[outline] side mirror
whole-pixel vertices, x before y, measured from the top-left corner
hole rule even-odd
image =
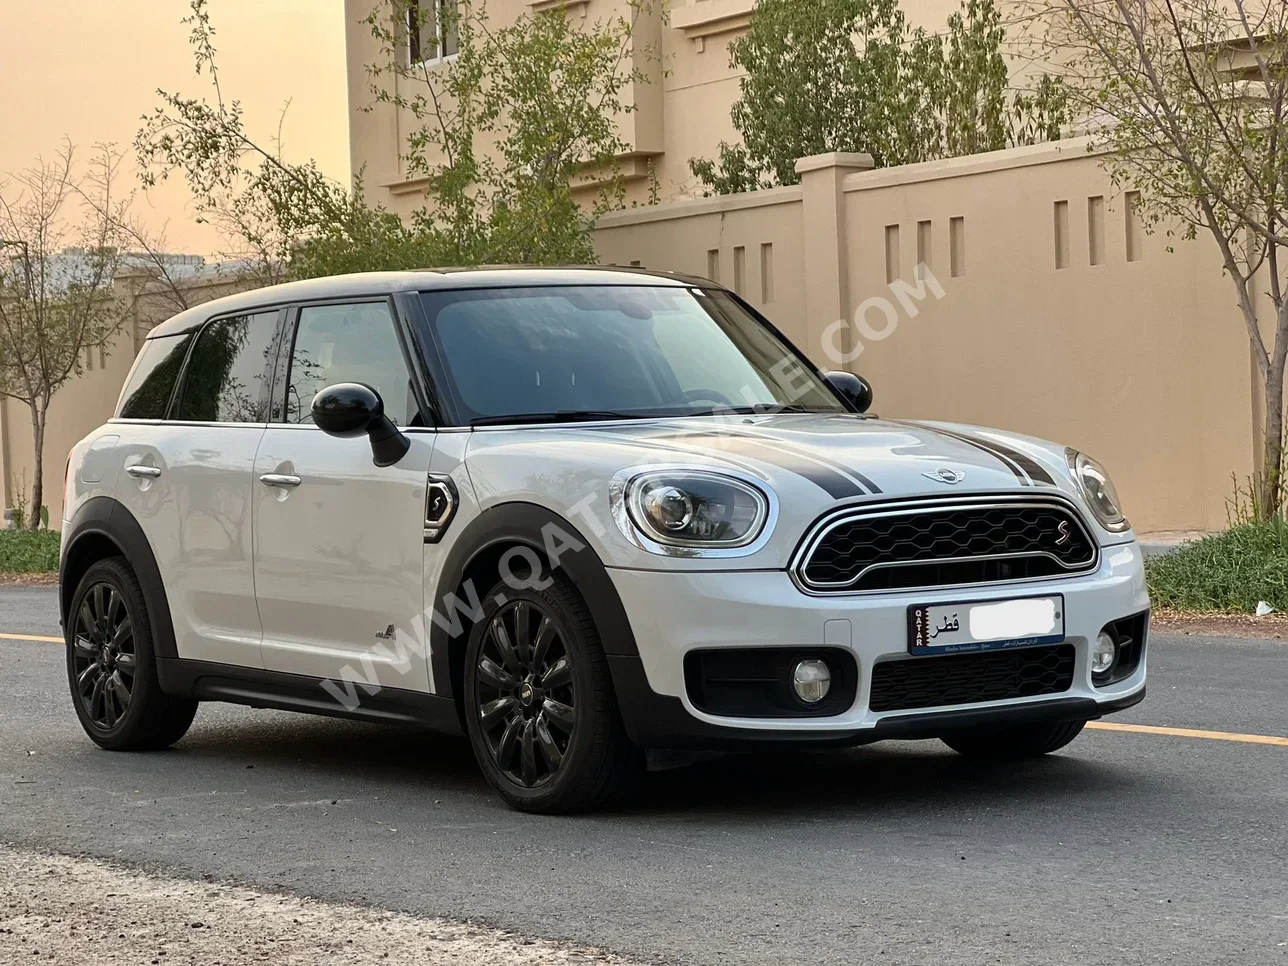
[[[862,377],[847,371],[829,371],[823,374],[829,384],[855,412],[864,413],[871,407],[873,400],[873,391],[871,385]]]
[[[383,401],[376,389],[361,383],[340,383],[323,389],[313,399],[311,409],[314,423],[327,434],[341,438],[354,438],[364,434],[369,437],[375,465],[381,467],[394,466],[410,449],[410,441],[384,413]]]

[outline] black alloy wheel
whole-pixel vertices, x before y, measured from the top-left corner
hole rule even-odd
[[[87,735],[101,747],[111,750],[154,750],[170,747],[186,733],[195,715],[199,702],[189,697],[165,694],[159,682],[151,613],[136,574],[125,557],[112,557],[95,562],[84,573],[70,602],[65,624],[67,676],[76,714]]]
[[[484,630],[476,661],[475,681],[479,726],[495,765],[507,779],[528,790],[553,782],[561,769],[576,731],[576,695],[572,656],[557,618],[542,604],[532,599],[510,601],[492,614]]]
[[[122,594],[108,582],[99,582],[92,585],[84,595],[77,613],[73,616],[72,667],[76,694],[87,717],[95,725],[105,730],[114,729],[128,711],[134,690],[137,671],[134,625]]]
[[[644,772],[644,756],[629,740],[616,699],[608,663],[592,613],[573,583],[557,571],[540,586],[516,588],[501,580],[485,597],[484,613],[471,628],[464,655],[461,686],[463,721],[484,777],[510,806],[523,811],[556,815],[585,811],[631,798]]]

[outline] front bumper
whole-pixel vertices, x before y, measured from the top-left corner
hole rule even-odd
[[[713,747],[794,744],[857,744],[889,738],[930,737],[956,729],[994,724],[1095,718],[1131,706],[1144,697],[1147,653],[1130,676],[1105,688],[1092,687],[1088,647],[1105,624],[1149,609],[1142,555],[1136,543],[1104,547],[1097,572],[1075,578],[954,589],[840,596],[805,595],[784,571],[681,572],[609,569],[638,645],[639,657],[609,656],[626,727],[637,744],[648,747]],[[909,605],[1006,599],[1051,593],[1064,594],[1066,639],[1076,650],[1072,687],[1061,694],[879,713],[868,708],[873,666],[882,661],[909,660],[907,612]],[[696,708],[686,694],[684,656],[693,649],[762,647],[842,647],[853,655],[860,671],[856,698],[848,709],[827,717],[791,718],[731,717],[712,715]]]

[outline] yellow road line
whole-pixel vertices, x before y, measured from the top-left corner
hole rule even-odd
[[[64,639],[60,637],[55,637],[34,635],[14,634],[0,633],[0,639],[64,644]]]
[[[1100,730],[1166,736],[1227,741],[1288,747],[1288,737],[1233,733],[1155,726],[1138,725],[1099,721],[1088,722],[1087,728]]]

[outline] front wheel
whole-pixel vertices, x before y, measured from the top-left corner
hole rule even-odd
[[[545,589],[513,589],[501,582],[489,592],[484,617],[473,626],[467,647],[464,680],[465,717],[472,747],[488,781],[510,805],[520,810],[551,814],[593,810],[630,788],[643,770],[643,756],[629,741],[622,723],[597,629],[584,601],[566,578],[556,575]]]
[[[191,724],[198,704],[195,700],[171,697],[162,692],[157,676],[151,624],[143,594],[135,573],[123,557],[102,560],[88,568],[73,597],[66,624],[68,679],[77,716],[90,739],[108,750],[164,749],[180,739]]]
[[[1086,721],[1071,721],[1045,724],[1023,725],[958,732],[941,736],[941,740],[957,753],[973,758],[996,760],[1014,760],[1039,757],[1056,751],[1072,742],[1084,728]]]

